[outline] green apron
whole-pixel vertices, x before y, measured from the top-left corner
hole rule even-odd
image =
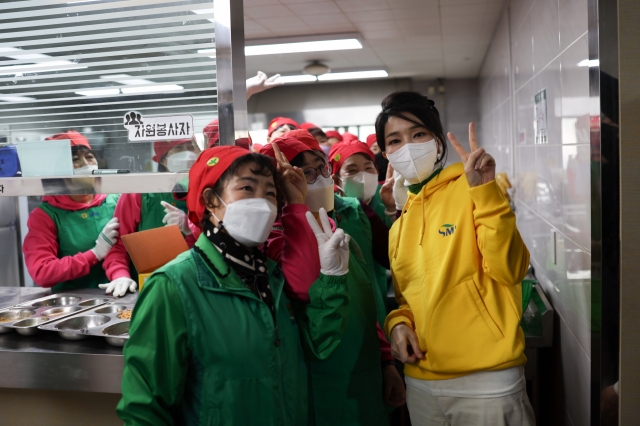
[[[179,201],[175,199],[172,193],[141,193],[142,205],[140,215],[140,222],[137,231],[141,231],[159,228],[165,226],[163,220],[166,214],[164,208],[161,204],[161,200],[177,207],[184,212],[187,213],[186,201]]]
[[[342,228],[344,232],[352,237],[360,248],[367,268],[371,273],[367,278],[368,282],[373,282],[373,291],[377,315],[377,319],[381,327],[383,327],[387,316],[386,305],[387,284],[386,271],[374,260],[372,252],[372,235],[370,222],[363,210],[358,199],[351,197],[341,197],[334,194],[334,209],[333,218],[336,222],[337,227]],[[383,276],[379,271],[378,267],[385,271]]]
[[[50,216],[56,225],[58,242],[58,258],[75,255],[93,249],[100,233],[109,220],[113,218],[115,208],[119,195],[109,194],[100,205],[86,209],[75,211],[66,210],[54,207],[47,203],[42,203],[39,207]],[[91,267],[89,274],[79,278],[59,283],[51,289],[54,293],[83,288],[97,288],[99,284],[109,283],[101,262],[99,263]]]

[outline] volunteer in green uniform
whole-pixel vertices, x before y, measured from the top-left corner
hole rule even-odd
[[[348,312],[347,274],[349,261],[348,238],[340,229],[333,234],[329,228],[317,235],[322,269],[322,273],[310,289],[310,302],[306,306],[290,302],[282,290],[285,279],[275,263],[265,257],[260,248],[267,239],[277,213],[278,197],[276,167],[271,159],[234,146],[224,146],[205,150],[190,170],[188,203],[190,220],[201,225],[202,233],[193,248],[154,273],[145,286],[133,312],[129,339],[124,349],[125,365],[122,386],[123,396],[116,411],[126,425],[307,425],[307,370],[304,353],[310,359],[327,359],[340,343]]]
[[[381,364],[381,345],[377,325],[376,287],[373,283],[361,248],[356,241],[357,236],[350,235],[344,230],[351,237],[350,246],[349,272],[347,277],[350,299],[350,310],[344,337],[334,354],[325,361],[309,361],[310,381],[310,414],[309,425],[325,426],[340,425],[388,425],[388,419],[385,401],[391,405],[404,398],[402,394],[404,389],[400,376],[393,365]],[[334,198],[330,167],[314,138],[305,131],[293,131],[263,147],[260,152],[276,157],[273,146],[277,147],[292,165],[303,170],[309,186],[305,202],[314,216],[319,219],[319,211],[323,209],[330,211],[334,210]],[[392,362],[388,342],[382,337],[386,346],[386,362]],[[335,212],[334,218],[344,213],[350,214],[353,207],[345,206],[341,213]],[[312,227],[318,232],[321,220]],[[360,208],[356,199],[350,199]],[[308,145],[318,147],[313,151]],[[383,366],[385,371],[383,387]],[[311,138],[313,142],[304,139]]]
[[[114,245],[118,235],[119,224],[113,213],[119,196],[100,194],[76,194],[43,197],[42,204],[31,212],[27,224],[29,229],[23,245],[26,266],[34,282],[41,287],[51,287],[54,292],[85,288],[95,288],[108,281],[103,268],[102,261]],[[70,129],[70,131],[52,136],[48,140],[70,139],[75,175],[90,175],[99,165],[86,137]],[[68,192],[76,192],[71,186]]]

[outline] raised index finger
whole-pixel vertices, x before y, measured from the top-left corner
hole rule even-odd
[[[279,148],[277,144],[273,143],[272,146],[273,147],[275,156],[277,161],[285,164],[289,164],[289,162],[287,158],[283,155]]]
[[[469,123],[469,140],[470,148],[471,152],[477,151],[478,147],[476,135],[475,128],[475,124],[476,123],[473,122]]]
[[[468,158],[469,154],[462,145],[453,134],[454,133],[448,132],[447,136],[453,147],[463,162],[466,163],[466,162]]]

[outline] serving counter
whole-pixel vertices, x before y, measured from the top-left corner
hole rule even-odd
[[[35,389],[44,389],[109,393],[120,393],[120,385],[124,363],[121,348],[109,345],[104,339],[90,338],[86,340],[70,341],[62,339],[57,333],[42,331],[34,336],[23,336],[16,333],[0,334],[0,388]],[[28,288],[0,288],[0,309],[48,295],[50,290]],[[104,291],[99,289],[83,289],[72,293],[98,295],[104,295]],[[136,295],[128,295],[120,300],[130,302],[135,301]]]

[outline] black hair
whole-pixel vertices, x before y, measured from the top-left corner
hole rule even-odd
[[[394,116],[411,122],[417,125],[423,126],[432,133],[439,140],[442,151],[440,159],[440,163],[445,164],[447,156],[447,144],[439,114],[434,102],[421,94],[413,91],[398,91],[387,96],[381,103],[382,109],[377,118],[375,123],[377,143],[382,151],[386,151],[385,127],[390,117]],[[415,116],[418,120],[409,117],[408,114]]]
[[[239,169],[246,165],[251,165],[250,171],[255,175],[267,176],[273,176],[277,191],[276,198],[278,205],[278,210],[279,214],[284,203],[284,198],[280,178],[276,168],[275,162],[272,158],[262,154],[256,153],[250,153],[234,160],[224,173],[220,177],[213,187],[209,199],[205,199],[205,204],[213,204],[214,198],[216,198],[216,194],[221,195],[228,181],[237,174]],[[210,220],[210,212],[205,209],[205,214],[200,225],[203,229],[203,224]]]
[[[299,154],[290,161],[290,163],[293,167],[297,167],[302,168],[302,167],[304,163],[304,156],[305,152],[309,152],[321,159],[325,162],[325,165],[327,163],[327,159],[324,153],[321,154],[321,153],[315,150],[310,150],[312,151],[306,151]]]
[[[323,130],[319,128],[312,128],[308,129],[308,131],[314,138],[323,137],[324,137],[326,140],[327,136]]]
[[[95,156],[96,155],[94,151],[89,148],[85,146],[73,146],[71,147],[72,155],[75,155],[79,153],[80,152],[88,152],[94,155]]]
[[[378,152],[380,153],[375,154],[375,160],[376,166],[378,170],[378,178],[379,182],[385,181],[386,179],[387,170],[389,162],[382,154],[382,152]]]

